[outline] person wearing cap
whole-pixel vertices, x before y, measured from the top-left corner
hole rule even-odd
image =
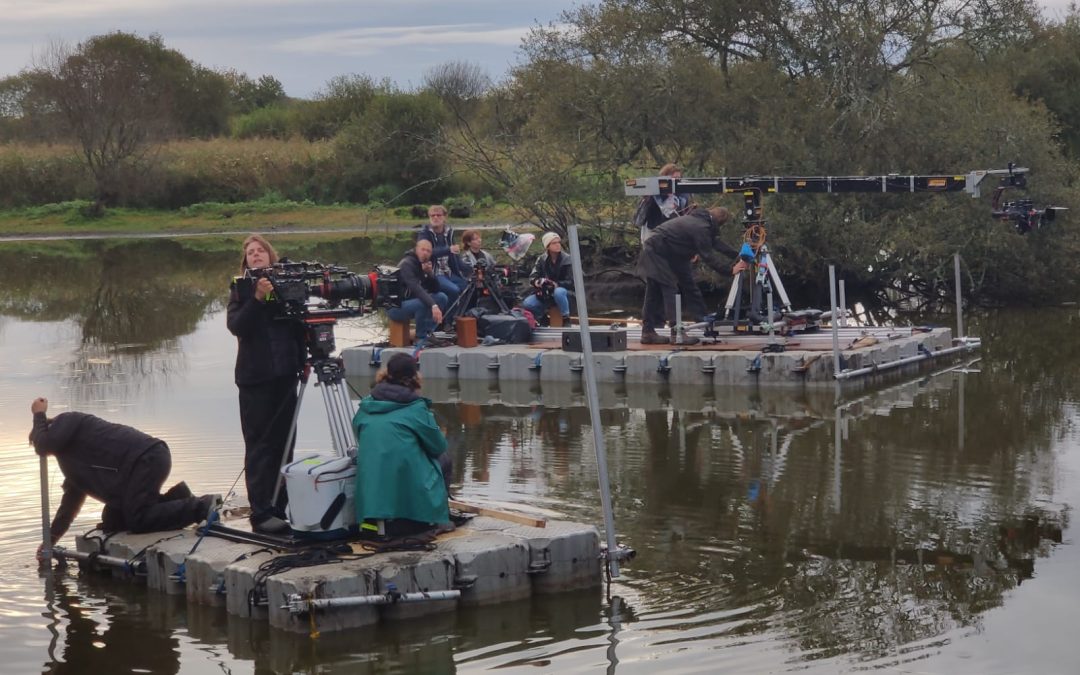
[[[417,531],[449,523],[449,482],[452,468],[446,438],[436,423],[429,399],[420,396],[422,380],[415,359],[407,353],[396,353],[388,360],[384,369],[377,374],[376,383],[369,396],[363,398],[352,422],[358,443],[355,505],[358,522],[378,520],[395,521],[400,532],[402,521]]]
[[[55,457],[64,477],[62,499],[50,526],[51,545],[55,545],[67,531],[89,496],[104,503],[102,530],[108,532],[129,530],[138,533],[179,529],[206,519],[221,503],[220,495],[194,496],[182,481],[162,495],[160,490],[171,471],[171,454],[165,442],[132,427],[107,421],[86,413],[64,412],[52,418],[47,417],[48,401],[44,398],[36,398],[31,405],[33,424],[30,441],[38,455]],[[42,557],[44,542],[38,550],[38,558]]]
[[[573,287],[572,268],[570,256],[562,251],[560,236],[554,232],[546,232],[541,239],[545,251],[537,258],[530,276],[530,284],[535,291],[523,299],[522,306],[531,312],[538,321],[546,320],[546,309],[554,304],[558,307],[563,319],[563,325],[569,325],[571,291]]]
[[[696,209],[687,215],[674,218],[658,225],[644,243],[637,265],[637,274],[647,283],[642,311],[642,344],[666,344],[675,340],[676,328],[671,329],[671,339],[656,332],[666,322],[675,325],[675,295],[681,291],[685,296],[685,306],[690,313],[704,314],[706,310],[703,297],[693,278],[692,265],[696,255],[720,274],[738,274],[747,264],[738,260],[738,251],[719,238],[719,227],[730,219],[730,213],[724,207],[714,207],[707,209]],[[737,261],[731,268],[717,255],[718,251]],[[699,339],[688,336],[681,344],[695,344]]]

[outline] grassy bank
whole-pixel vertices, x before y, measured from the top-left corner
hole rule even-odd
[[[413,216],[406,207],[395,208],[342,205],[325,206],[287,201],[263,201],[234,204],[206,203],[169,211],[116,208],[107,210],[102,217],[88,216],[90,202],[75,201],[29,208],[0,211],[0,237],[40,236],[174,234],[343,230],[355,233],[379,234],[422,224],[427,218]],[[453,219],[451,224],[460,231],[470,225],[493,224],[517,224],[521,218],[507,204],[474,210],[472,217]]]

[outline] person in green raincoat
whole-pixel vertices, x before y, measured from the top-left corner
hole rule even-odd
[[[355,504],[359,523],[368,520],[409,521],[430,527],[450,522],[448,502],[451,467],[446,438],[437,425],[428,399],[420,396],[421,379],[416,362],[409,354],[399,353],[389,359],[384,370],[378,373],[376,383],[369,396],[363,398],[353,419],[358,444]]]

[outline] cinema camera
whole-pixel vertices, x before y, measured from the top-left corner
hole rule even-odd
[[[999,186],[995,188],[992,200],[992,210],[991,215],[996,219],[1012,223],[1018,233],[1022,235],[1027,233],[1051,222],[1055,219],[1057,210],[1068,210],[1064,207],[1048,206],[1041,208],[1036,208],[1032,199],[1022,199],[1002,202],[1001,197],[1006,190],[1015,188],[1020,189],[1026,188],[1026,173],[1016,170],[1011,162],[1008,166],[1008,174],[1000,179]]]
[[[358,275],[343,267],[315,262],[298,262],[282,261],[269,267],[249,270],[246,275],[235,280],[236,286],[242,299],[253,294],[256,281],[261,278],[269,279],[274,289],[268,300],[277,303],[281,310],[281,318],[306,319],[310,317],[347,317],[358,316],[376,307],[388,308],[400,305],[403,291],[395,267],[378,266],[367,275]]]

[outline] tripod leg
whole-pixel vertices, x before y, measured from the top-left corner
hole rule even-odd
[[[725,304],[725,308],[724,319],[731,317],[733,309],[736,306],[740,291],[741,282],[744,272],[740,273],[732,277],[732,283]],[[736,307],[735,312],[739,311]],[[735,319],[737,322],[737,315]]]
[[[510,309],[506,304],[502,297],[500,289],[489,281],[485,280],[485,287],[489,294],[494,300],[496,304],[499,308],[501,313],[509,313]]]
[[[348,395],[343,382],[339,381],[322,384],[322,392],[332,441],[336,455],[343,457],[355,454],[356,444],[351,425],[351,418],[348,414]]]
[[[272,497],[270,503],[272,505],[276,505],[284,479],[280,470],[284,468],[288,461],[289,454],[296,436],[298,418],[300,413],[303,397],[308,379],[310,374],[310,368],[305,368],[299,382],[298,387],[297,400],[288,436],[283,451]]]
[[[476,292],[476,281],[471,278],[468,284],[455,301],[447,310],[444,314],[443,322],[436,327],[436,330],[441,326],[446,324],[460,314],[467,310]]]
[[[774,287],[779,295],[783,307],[786,311],[790,312],[792,308],[791,303],[781,280],[779,273],[770,256],[767,257],[768,267],[768,272]]]

